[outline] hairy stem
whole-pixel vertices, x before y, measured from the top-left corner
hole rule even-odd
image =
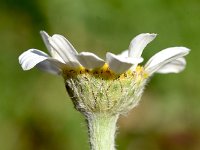
[[[87,115],[87,119],[88,125],[89,134],[91,150],[115,150],[115,138],[116,126],[117,120],[119,115],[113,115],[102,113],[97,113],[93,114]]]

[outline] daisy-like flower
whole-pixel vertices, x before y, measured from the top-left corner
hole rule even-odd
[[[39,50],[35,49],[30,49],[22,54],[21,54],[19,58],[19,62],[24,70],[29,70],[35,67],[40,69],[51,73],[60,75],[67,68],[73,69],[75,70],[84,68],[90,70],[98,69],[104,66],[104,65],[108,65],[108,68],[114,73],[119,75],[129,70],[135,71],[138,64],[144,60],[141,56],[143,50],[151,41],[155,39],[156,34],[151,34],[147,33],[141,34],[135,37],[131,42],[128,50],[125,51],[118,55],[108,52],[106,55],[106,61],[105,61],[94,54],[89,52],[84,52],[78,53],[72,45],[66,38],[61,35],[56,34],[51,37],[45,31],[40,31],[41,35],[46,46],[51,56]],[[189,49],[184,47],[172,47],[163,50],[154,55],[145,65],[144,70],[151,76],[154,72],[161,73],[177,73],[181,71],[185,68],[186,62],[183,57],[189,53]]]
[[[84,52],[78,53],[69,41],[61,35],[56,34],[50,37],[45,31],[40,31],[41,35],[46,46],[51,56],[37,49],[30,49],[19,56],[19,62],[24,70],[29,70],[35,67],[53,74],[62,75],[65,81],[66,88],[77,110],[84,114],[86,117],[88,124],[90,139],[91,149],[106,150],[114,150],[114,136],[116,128],[116,122],[120,114],[124,114],[137,105],[141,97],[144,88],[150,76],[151,76],[155,73],[178,73],[185,69],[186,62],[184,57],[188,54],[190,50],[184,47],[173,47],[162,50],[149,59],[143,67],[139,65],[143,60],[141,56],[144,49],[149,43],[155,39],[156,34],[143,33],[135,37],[131,42],[127,50],[118,55],[108,52],[105,60],[90,52]]]

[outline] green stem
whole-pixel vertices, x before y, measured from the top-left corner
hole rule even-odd
[[[93,114],[87,115],[88,126],[89,132],[89,136],[90,140],[91,150],[115,150],[115,139],[116,125],[118,117],[118,115],[110,115],[102,113],[97,113],[99,114]]]

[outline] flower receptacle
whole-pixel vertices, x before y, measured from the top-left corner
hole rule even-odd
[[[66,88],[77,110],[83,113],[94,113],[99,112],[97,113],[119,114],[123,114],[127,112],[131,109],[138,104],[143,91],[143,89],[147,80],[147,75],[145,71],[144,71],[142,67],[138,67],[134,72],[130,71],[130,70],[119,76],[114,76],[114,74],[112,78],[105,78],[102,72],[97,70],[97,74],[92,74],[95,72],[87,72],[74,74],[73,76],[69,75],[64,76],[65,80]]]

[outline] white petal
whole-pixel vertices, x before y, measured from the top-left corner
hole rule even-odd
[[[50,39],[49,37],[49,41],[51,45],[61,57],[65,62],[68,65],[72,67],[79,67],[80,65],[80,64],[77,59],[75,55],[77,55],[78,54],[76,50],[73,47],[68,40],[63,37],[64,36],[59,35],[55,34],[57,35],[53,35]]]
[[[52,37],[53,39],[59,43],[61,44],[58,44],[62,47],[66,47],[64,48],[69,52],[74,54],[78,54],[78,53],[69,41],[63,36],[58,34],[54,34]]]
[[[133,57],[136,58],[141,57],[142,51],[143,53],[143,50],[147,45],[148,44],[153,40],[154,40],[157,34],[141,33],[143,34],[140,34],[133,39],[130,44],[129,49],[129,57]]]
[[[168,63],[163,66],[158,70],[157,69],[156,73],[160,73],[164,74],[169,73],[178,73],[184,70],[186,65],[186,61],[185,58],[181,57],[183,58],[179,58],[173,61]]]
[[[47,59],[37,64],[36,67],[37,68],[41,70],[52,74],[59,75],[60,75],[62,71],[62,67],[63,69],[66,65],[54,59]]]
[[[40,31],[40,33],[45,44],[45,45],[47,48],[52,57],[64,63],[63,59],[61,58],[54,48],[50,45],[49,40],[50,36],[44,31]]]
[[[88,52],[81,52],[81,53],[77,55],[77,58],[81,64],[83,66],[88,69],[92,69],[99,68],[103,66],[105,62],[104,60],[100,58],[96,55],[92,53]]]
[[[45,45],[47,48],[50,54],[52,53],[52,48],[50,44],[48,39],[51,37],[44,31],[40,31],[40,34],[45,44]]]
[[[19,62],[21,65],[24,71],[25,70],[29,70],[33,68],[34,66],[35,68],[35,65],[49,58],[50,58],[47,54],[41,51],[35,49],[31,49],[27,51],[26,51],[19,56]]]
[[[171,62],[188,54],[190,50],[188,48],[182,47],[171,47],[173,48],[168,48],[161,51],[156,54],[152,57],[150,59],[146,64],[145,66],[145,70],[150,74],[154,73],[155,72],[162,67],[167,64]]]
[[[109,52],[106,55],[106,59],[110,69],[116,73],[116,74],[120,74],[128,70],[134,63],[130,58],[127,58],[116,55]]]
[[[119,56],[126,57],[128,57],[129,50],[125,50],[121,53],[117,55]]]
[[[20,63],[23,70],[29,70],[33,68],[33,67],[37,67],[38,65],[41,69],[43,68],[39,66],[43,66],[44,69],[45,67],[47,68],[43,70],[47,71],[48,69],[48,72],[53,72],[57,74],[60,69],[58,64],[62,64],[56,60],[52,59],[45,53],[41,51],[35,49],[31,49],[27,51],[26,51],[19,56],[19,63]]]
[[[116,55],[122,57],[124,57],[126,59],[132,60],[131,61],[132,63],[137,64],[143,62],[144,59],[141,57],[136,58],[132,57],[128,57],[128,50],[123,51],[121,54]]]

